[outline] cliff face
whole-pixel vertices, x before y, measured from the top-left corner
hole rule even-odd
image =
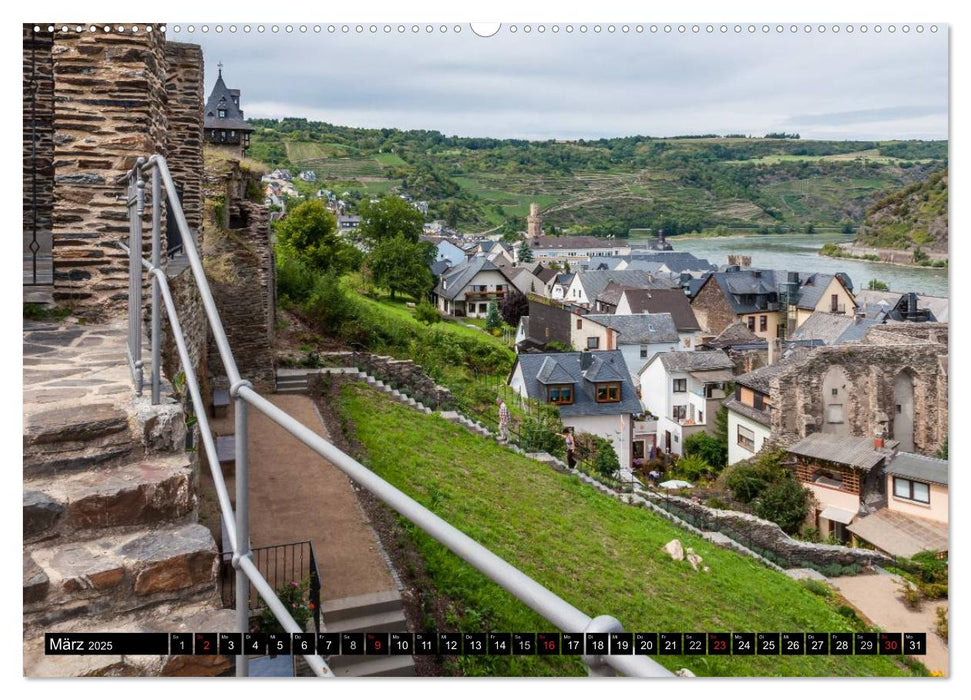
[[[867,211],[857,237],[857,245],[870,247],[909,250],[919,248],[923,251],[945,253],[948,249],[948,172],[946,168],[932,174],[926,179],[897,192],[879,201]]]

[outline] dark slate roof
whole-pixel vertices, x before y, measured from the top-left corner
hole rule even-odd
[[[595,300],[615,306],[619,303],[621,297],[624,291],[633,288],[625,286],[614,281],[610,281],[596,298]]]
[[[713,273],[711,276],[729,301],[736,315],[749,314],[778,309],[769,307],[779,303],[779,289],[787,282],[788,271],[747,268],[738,270],[729,270]],[[832,274],[822,273],[798,273],[800,283],[796,304],[798,308],[812,310],[818,305],[833,279],[837,278],[851,291],[853,282],[843,273]],[[698,293],[696,288],[691,297]]]
[[[873,318],[874,319],[854,317],[854,322],[839,336],[834,344],[838,345],[846,343],[857,343],[862,342],[863,337],[868,329],[872,327],[884,323],[883,319]]]
[[[571,284],[575,273],[558,273],[556,276],[556,284],[567,286]]]
[[[821,300],[827,288],[836,275],[821,273],[814,273],[807,275],[800,274],[800,286],[797,307],[804,309],[814,309]]]
[[[700,327],[688,299],[681,289],[635,289],[626,291],[626,296],[631,309],[631,313],[670,313],[679,332],[692,332],[699,331]]]
[[[707,260],[699,258],[689,252],[665,251],[659,251],[643,252],[635,250],[628,256],[622,256],[626,259],[645,261],[651,261],[664,264],[670,270],[678,273],[686,271],[712,271],[718,268]]]
[[[558,406],[561,417],[566,418],[574,416],[633,414],[641,413],[643,409],[637,396],[621,352],[617,350],[607,351],[556,353],[542,353],[520,354],[517,359],[518,365],[522,368],[527,394],[530,398],[546,402],[546,390],[538,377],[546,361],[550,359],[570,377],[569,382],[574,384],[574,403]],[[588,362],[587,372],[596,372],[597,376],[607,377],[608,369],[618,377],[602,381],[613,381],[621,383],[621,401],[613,403],[597,403],[595,397],[595,386],[581,366],[585,355]]]
[[[749,329],[747,325],[739,320],[730,324],[717,336],[706,344],[715,347],[730,347],[734,345],[753,343],[759,343],[762,339]]]
[[[771,427],[771,416],[768,412],[757,409],[733,398],[730,398],[723,401],[723,405],[728,409],[751,419],[767,427]]]
[[[646,272],[635,270],[612,271],[608,270],[590,270],[579,273],[580,279],[588,299],[594,300],[600,295],[610,282],[615,282],[624,286],[641,289],[670,289],[672,285],[659,281],[650,281]]]
[[[439,260],[431,263],[430,267],[432,272],[436,277],[442,275],[449,267],[451,263],[447,260]]]
[[[890,457],[899,443],[892,440],[886,440],[884,449],[874,448],[874,437],[852,437],[821,433],[813,433],[789,448],[789,452],[793,454],[850,466],[865,471],[869,471]]]
[[[596,355],[583,373],[585,379],[591,382],[612,382],[621,381],[627,373],[621,374],[613,364]]]
[[[553,269],[544,267],[539,265],[534,273],[540,280],[547,284],[557,276],[557,272]]]
[[[556,361],[553,356],[549,355],[545,358],[536,376],[537,381],[543,384],[557,384],[572,383],[575,381],[574,377],[567,372],[565,368]]]
[[[448,269],[442,277],[435,289],[435,294],[447,299],[455,299],[479,272],[486,271],[495,271],[500,273],[509,283],[513,284],[508,275],[498,266],[493,262],[484,257],[476,256],[466,262]]]
[[[805,340],[816,339],[821,340],[827,345],[834,345],[846,330],[854,323],[855,319],[852,315],[826,313],[817,311],[812,313],[790,337],[794,340]]]
[[[657,314],[637,314],[627,315],[605,314],[589,314],[583,317],[615,330],[621,335],[617,344],[644,344],[678,342],[679,336],[671,314],[667,313]]]
[[[667,371],[691,372],[728,369],[734,369],[734,363],[725,352],[720,350],[711,351],[690,351],[684,352],[678,351],[658,353],[651,361],[660,360]]]
[[[204,108],[204,128],[229,129],[244,131],[253,131],[252,127],[245,122],[242,111],[234,100],[234,94],[238,102],[239,91],[228,89],[222,77],[221,70]],[[221,118],[217,116],[219,109],[226,109],[226,118]]]
[[[770,385],[773,378],[787,369],[788,369],[791,363],[779,361],[774,364],[765,366],[734,378],[736,383],[754,390],[766,395],[770,395]]]
[[[901,453],[897,454],[885,468],[886,474],[942,485],[948,485],[948,461],[912,453]]]

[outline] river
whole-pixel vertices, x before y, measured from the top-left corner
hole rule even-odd
[[[752,236],[684,239],[673,237],[668,239],[675,251],[689,252],[716,265],[727,265],[727,255],[732,254],[751,256],[753,267],[804,272],[846,273],[852,281],[856,292],[865,288],[870,280],[877,279],[886,283],[892,291],[907,292],[913,291],[934,296],[948,296],[948,282],[947,269],[906,267],[877,262],[821,256],[817,252],[827,242],[846,242],[850,238],[842,234],[791,234],[787,235],[756,235]],[[639,239],[632,237],[630,241],[635,244]]]

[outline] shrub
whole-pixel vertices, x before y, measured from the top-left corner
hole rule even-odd
[[[339,330],[344,322],[354,317],[355,313],[351,299],[341,286],[339,276],[333,272],[316,275],[308,298],[303,306],[303,310],[321,331],[330,335],[335,335]]]
[[[903,599],[904,603],[908,609],[915,611],[920,611],[923,597],[917,587],[908,582],[904,581],[898,591]]]
[[[312,609],[306,599],[308,583],[304,582],[291,581],[277,589],[277,595],[281,602],[299,626],[304,629],[312,614]],[[263,633],[285,632],[282,626],[261,598],[260,602],[263,608],[256,622],[258,632]]]
[[[812,494],[792,477],[787,477],[768,485],[758,499],[755,510],[758,516],[772,521],[779,525],[785,532],[791,534],[796,532],[803,523],[808,515],[812,501]]]
[[[576,455],[578,459],[590,465],[596,473],[606,477],[611,477],[620,467],[619,460],[612,443],[608,439],[589,433],[577,433],[575,437]]]
[[[695,482],[702,478],[703,476],[712,472],[712,468],[710,464],[701,457],[697,455],[686,455],[678,459],[672,471],[677,475],[689,481]]]
[[[948,606],[942,606],[935,609],[936,619],[935,630],[945,643],[946,645],[948,642]]]
[[[815,595],[828,599],[832,598],[833,592],[830,586],[820,581],[809,579],[805,579],[800,582],[802,586]]]
[[[735,499],[743,503],[750,503],[756,499],[772,481],[771,474],[757,465],[750,465],[740,464],[729,473],[725,482]]]
[[[709,470],[716,474],[727,465],[727,444],[704,432],[698,432],[686,438],[683,445],[685,455],[698,457],[709,465]]]
[[[423,300],[416,306],[414,314],[415,319],[427,325],[429,325],[440,322],[442,318],[435,306],[426,300]]]

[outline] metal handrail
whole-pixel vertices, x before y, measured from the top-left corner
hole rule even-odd
[[[165,160],[162,156],[154,155],[146,161],[141,158],[129,174],[132,181],[140,182],[143,170],[152,170],[153,181],[160,177],[178,227],[208,321],[230,384],[230,394],[235,402],[236,438],[236,511],[220,496],[220,506],[233,542],[233,565],[237,572],[236,591],[248,590],[250,580],[287,631],[301,632],[255,565],[248,544],[247,408],[251,405],[319,455],[333,464],[363,487],[554,625],[568,632],[618,632],[624,629],[617,620],[608,616],[590,617],[439,517],[257,393],[249,382],[241,378],[190,231]],[[203,436],[208,432],[208,422],[164,272],[155,262],[142,259],[140,264],[152,274],[153,290],[157,288],[165,304]],[[602,655],[582,657],[591,675],[611,675],[615,671],[628,675],[646,677],[666,677],[674,675],[657,662],[645,656]],[[247,596],[237,596],[237,621],[243,630],[248,623]],[[209,445],[205,443],[214,480],[225,492],[225,482]],[[317,675],[333,675],[320,657],[305,657]],[[238,656],[237,675],[246,676],[246,656]],[[158,345],[152,342],[152,368],[160,363]],[[160,235],[160,222],[153,221],[153,239]],[[235,533],[229,526],[235,514]],[[129,284],[140,287],[140,273],[137,286],[133,278]],[[153,337],[157,333],[153,314]],[[133,260],[136,256],[133,250],[128,250]]]

